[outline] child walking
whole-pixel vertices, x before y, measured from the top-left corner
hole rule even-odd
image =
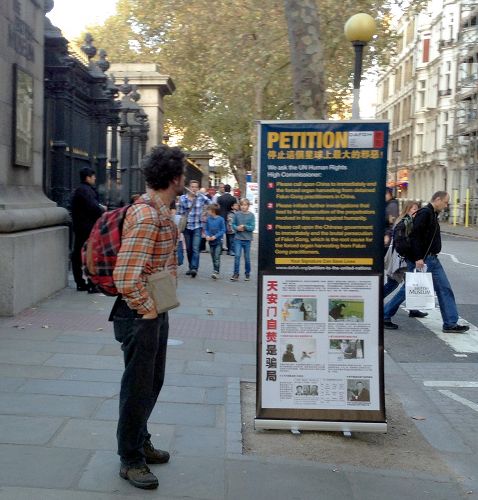
[[[207,211],[208,215],[204,224],[204,229],[205,239],[209,242],[210,250],[213,266],[213,273],[210,278],[216,279],[219,277],[220,269],[220,260],[222,249],[222,239],[226,231],[225,221],[224,221],[223,217],[219,216],[219,205],[215,203],[208,206]]]
[[[231,207],[231,210],[227,213],[226,230],[226,236],[228,253],[227,254],[234,257],[234,231],[232,227],[232,222],[235,214],[239,209],[239,205],[236,201]]]
[[[234,251],[235,255],[234,264],[234,271],[230,281],[238,281],[239,279],[240,264],[241,252],[244,251],[245,269],[245,282],[250,280],[251,265],[250,260],[250,249],[253,236],[253,232],[255,228],[255,219],[254,214],[249,211],[250,201],[246,198],[240,199],[240,210],[234,214],[232,225],[234,232],[235,230],[234,243]]]

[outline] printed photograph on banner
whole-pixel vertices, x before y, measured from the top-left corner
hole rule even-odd
[[[333,298],[335,299],[329,299],[329,322],[337,321],[350,322],[364,322],[364,300],[350,300]]]
[[[350,402],[370,402],[370,382],[368,379],[356,378],[347,378],[347,400]]]
[[[292,340],[283,339],[281,343],[282,363],[315,363],[317,359],[317,347],[316,340],[311,338],[309,339],[297,339],[295,338]]]
[[[300,321],[317,321],[317,299],[303,298],[288,298],[282,303],[281,314],[282,320],[283,322]]]
[[[308,396],[318,396],[318,385],[316,384],[305,384],[301,385],[297,384],[295,387],[295,395],[296,397],[303,396],[307,397]]]
[[[364,340],[338,339],[329,339],[329,350],[331,354],[337,354],[339,357],[339,359],[364,359]]]

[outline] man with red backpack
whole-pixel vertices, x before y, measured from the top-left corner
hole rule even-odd
[[[185,154],[179,149],[163,145],[155,147],[144,159],[142,169],[148,190],[127,210],[122,228],[121,243],[113,273],[114,283],[119,294],[109,317],[114,323],[115,338],[121,343],[124,354],[125,370],[122,378],[119,405],[119,418],[117,431],[118,451],[121,461],[120,476],[136,487],[144,489],[154,489],[158,487],[158,480],[145,464],[167,463],[170,453],[155,448],[151,442],[147,422],[161,390],[164,379],[168,333],[168,313],[157,314],[155,304],[147,289],[147,276],[164,269],[176,276],[176,266],[177,228],[171,216],[169,208],[172,202],[184,189]]]

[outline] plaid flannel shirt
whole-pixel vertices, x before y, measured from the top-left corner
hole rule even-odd
[[[182,195],[180,198],[180,202],[178,208],[178,215],[181,215],[185,213],[189,210],[188,219],[186,228],[192,230],[202,227],[203,223],[203,218],[205,207],[212,202],[208,198],[201,193],[198,193],[196,197],[192,200],[186,195]]]
[[[144,194],[127,212],[123,227],[121,247],[118,254],[113,276],[116,287],[130,308],[143,315],[155,310],[154,302],[146,290],[147,276],[165,268],[175,276],[177,265],[176,255],[177,229],[171,217],[169,207],[164,204],[157,193]]]

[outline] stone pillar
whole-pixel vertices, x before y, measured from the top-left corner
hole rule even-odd
[[[122,81],[127,77],[130,84],[136,86],[138,91],[141,96],[140,105],[144,110],[148,117],[149,129],[146,147],[147,152],[154,146],[163,142],[164,110],[164,96],[172,94],[175,90],[175,86],[171,78],[167,75],[161,74],[158,65],[153,63],[132,63],[124,64],[114,63],[110,65],[109,73],[114,75],[116,79]]]
[[[0,115],[4,124],[13,124],[0,128],[0,316],[13,315],[67,285],[68,241],[68,228],[64,225],[68,219],[68,213],[46,197],[43,191],[43,95],[45,10],[42,3],[29,0],[3,0],[0,10],[0,24],[6,31],[0,39]],[[46,1],[47,11],[52,9],[52,1]]]

